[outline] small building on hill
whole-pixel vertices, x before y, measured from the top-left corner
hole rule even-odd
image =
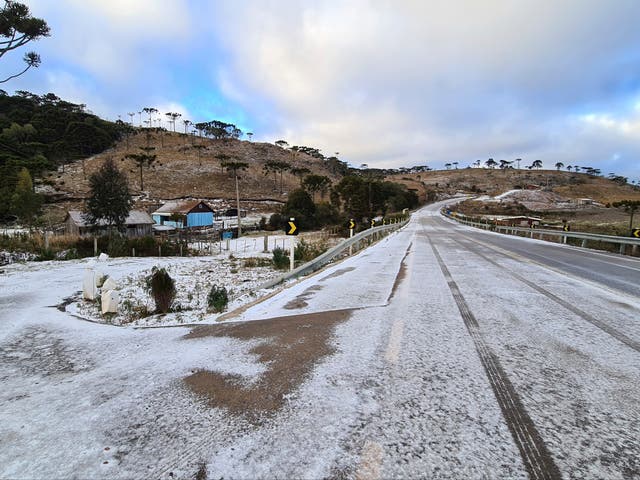
[[[72,210],[68,212],[65,221],[65,233],[72,235],[77,235],[81,236],[90,235],[102,235],[108,233],[108,226],[105,220],[100,220],[96,226],[92,225],[85,219],[84,212],[76,210]],[[131,210],[125,222],[126,232],[127,237],[131,238],[149,236],[153,234],[153,226],[154,222],[147,212],[136,210]]]
[[[178,228],[208,227],[213,225],[214,219],[214,211],[208,204],[200,200],[190,200],[188,201],[169,201],[152,213],[153,220],[159,225],[163,225]]]

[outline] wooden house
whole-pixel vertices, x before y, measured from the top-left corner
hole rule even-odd
[[[65,221],[65,233],[72,235],[86,236],[87,235],[102,235],[108,233],[108,226],[105,220],[100,220],[96,226],[91,225],[85,218],[84,212],[76,210],[72,210],[68,212]],[[147,212],[136,210],[131,210],[125,222],[126,236],[132,238],[153,235],[153,226],[154,222]]]
[[[208,204],[200,200],[189,200],[187,201],[169,201],[152,213],[153,220],[159,225],[163,225],[178,228],[208,227],[213,225],[214,219],[214,211]]]

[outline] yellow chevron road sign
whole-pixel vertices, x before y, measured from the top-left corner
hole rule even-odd
[[[291,218],[288,222],[289,230],[286,231],[286,235],[298,235],[298,229],[296,224],[295,223],[295,218]]]

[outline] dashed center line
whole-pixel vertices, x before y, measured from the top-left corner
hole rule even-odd
[[[356,480],[375,480],[380,478],[380,472],[383,456],[383,451],[382,447],[379,443],[367,440],[364,446],[359,466],[355,476]]]

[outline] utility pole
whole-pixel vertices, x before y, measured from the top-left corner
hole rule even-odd
[[[236,186],[237,207],[238,229],[238,239],[241,235],[241,219],[240,204],[239,187],[239,183],[238,185],[239,179],[237,174],[237,172],[235,176]]]

